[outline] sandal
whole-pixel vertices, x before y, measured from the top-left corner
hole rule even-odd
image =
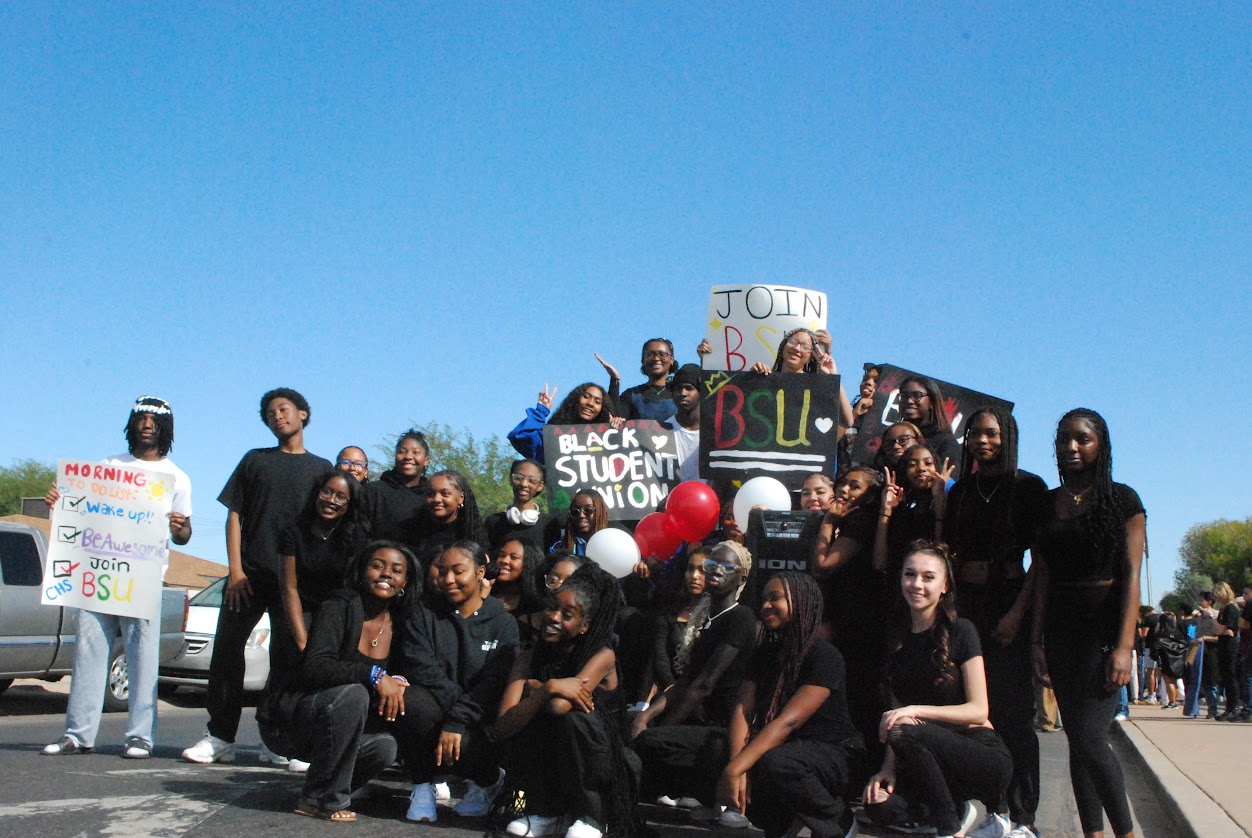
[[[334,810],[323,810],[313,804],[302,802],[298,803],[293,812],[300,815],[328,821],[334,823],[354,823],[357,819],[356,813],[348,809]]]

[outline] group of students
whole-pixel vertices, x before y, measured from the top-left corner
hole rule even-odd
[[[543,511],[542,424],[653,418],[699,437],[697,367],[676,365],[671,342],[653,338],[642,346],[643,384],[620,393],[614,368],[607,389],[590,382],[576,387],[554,412],[548,386],[510,438],[523,456],[510,467],[511,506],[483,519],[469,480],[453,470],[427,474],[430,445],[419,431],[401,434],[389,469],[371,481],[364,450],[348,446],[333,464],[306,451],[303,436],[312,410],[299,392],[282,387],[261,397],[261,416],[278,445],[247,452],[218,498],[227,508],[228,578],[210,667],[207,734],[183,758],[204,763],[233,759],[242,699],[243,644],[263,612],[271,614],[271,679],[258,717],[267,759],[308,767],[297,812],[338,822],[353,820],[351,796],[399,756],[413,783],[408,818],[435,821],[442,777],[459,776],[468,789],[454,808],[462,815],[490,814],[508,835],[592,838],[638,830],[636,802],[654,800],[733,827],[754,824],[770,835],[854,835],[853,800],[878,824],[963,836],[1032,836],[1039,797],[1039,751],[1034,729],[1034,678],[1052,683],[1069,736],[1073,787],[1085,835],[1102,835],[1106,813],[1117,836],[1133,833],[1123,778],[1106,739],[1137,635],[1139,561],[1145,544],[1144,510],[1134,490],[1112,481],[1109,429],[1097,412],[1079,408],[1062,416],[1055,435],[1059,488],[1017,467],[1017,427],[1011,413],[993,407],[974,412],[959,442],[948,428],[938,385],[914,376],[900,384],[901,421],[884,428],[871,463],[844,462],[835,477],[816,473],[805,481],[798,505],[821,521],[809,572],[776,572],[743,597],[753,559],[726,501],[721,530],[671,557],[647,557],[626,580],[613,579],[584,556],[590,536],[611,524],[598,492],[575,491],[567,510]],[[783,336],[771,373],[832,373],[828,334],[801,329]],[[874,402],[874,369],[841,414],[841,430],[855,428]],[[975,826],[974,799],[983,802],[987,816]]]

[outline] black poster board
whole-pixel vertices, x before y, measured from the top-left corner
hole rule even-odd
[[[754,477],[764,475],[776,478],[793,491],[798,491],[807,477],[814,473],[833,474],[838,442],[839,376],[819,373],[774,373],[763,375],[748,371],[735,373],[706,371],[701,379],[700,473],[724,499],[734,492],[737,486]]]
[[[584,489],[596,490],[607,504],[610,521],[636,521],[653,512],[679,481],[679,460],[672,432],[653,420],[626,421],[617,430],[606,424],[545,425],[543,435],[551,509],[566,509],[573,494]]]
[[[882,430],[901,419],[898,397],[899,387],[906,378],[921,374],[887,364],[872,364],[880,370],[880,374],[872,408],[860,421],[851,456],[852,462],[858,464],[872,463],[880,443]],[[944,398],[943,406],[950,428],[958,443],[962,440],[968,418],[980,407],[999,407],[1011,413],[1014,403],[966,388],[929,376],[937,383]]]

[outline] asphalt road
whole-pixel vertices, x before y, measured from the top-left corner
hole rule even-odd
[[[246,708],[239,736],[240,756],[232,765],[196,766],[181,761],[180,751],[200,738],[206,719],[201,692],[182,690],[173,702],[160,702],[158,744],[152,760],[132,761],[120,759],[126,714],[105,714],[95,754],[45,758],[39,753],[43,746],[58,739],[63,730],[67,685],[20,680],[0,700],[0,836],[250,836],[360,835],[429,838],[479,838],[486,828],[483,820],[463,820],[441,807],[439,823],[420,826],[403,821],[409,785],[401,775],[389,772],[373,784],[372,795],[353,806],[360,818],[355,826],[321,822],[291,814],[301,782],[300,775],[261,765],[253,710]],[[1070,789],[1064,734],[1040,734],[1043,774],[1043,801],[1037,825],[1045,836],[1079,836],[1080,832]],[[1164,837],[1179,834],[1168,813],[1152,798],[1132,759],[1124,760],[1138,835]],[[662,838],[759,838],[760,833],[698,827],[685,823],[685,816],[648,806],[645,814]]]

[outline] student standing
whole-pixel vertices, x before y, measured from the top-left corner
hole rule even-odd
[[[630,388],[618,395],[620,380],[616,369],[597,354],[596,356],[610,376],[609,398],[618,405],[621,417],[626,420],[652,419],[659,421],[670,419],[678,411],[672,393],[667,384],[669,376],[678,370],[672,342],[662,337],[646,340],[641,350],[641,371],[648,381]]]
[[[669,390],[677,411],[674,416],[661,423],[673,431],[681,478],[683,481],[700,479],[699,466],[700,419],[700,399],[699,384],[702,371],[696,364],[687,364],[679,368],[669,383]]]
[[[149,758],[155,743],[160,626],[151,619],[119,616],[80,609],[65,733],[59,741],[44,748],[44,755],[63,755],[92,752],[100,721],[113,639],[120,633],[124,644],[129,686],[129,715],[124,758],[139,759]],[[104,460],[105,464],[137,466],[173,477],[172,510],[169,514],[170,539],[177,545],[184,545],[191,539],[191,482],[185,473],[166,457],[174,441],[173,413],[168,403],[157,397],[143,396],[134,403],[124,431],[129,453]],[[50,509],[61,496],[55,485],[44,498]]]
[[[269,612],[275,640],[289,636],[282,600],[278,542],[279,528],[297,515],[323,472],[333,469],[332,463],[304,449],[304,431],[311,413],[307,400],[292,388],[277,388],[262,395],[259,413],[278,443],[276,447],[252,449],[242,458],[217,499],[229,510],[225,533],[230,572],[216,630],[207,691],[208,725],[203,739],[183,752],[183,759],[200,764],[233,760],[243,697],[244,649],[248,638],[263,613]]]

